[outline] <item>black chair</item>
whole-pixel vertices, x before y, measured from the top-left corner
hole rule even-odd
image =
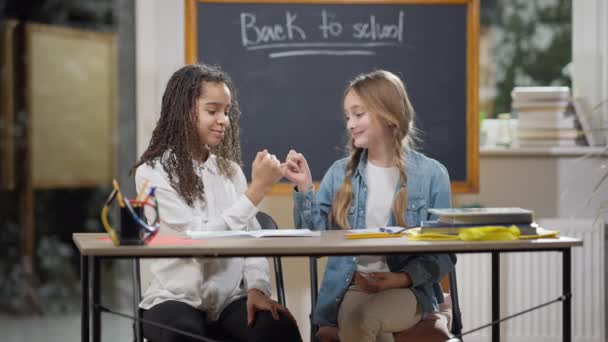
[[[284,306],[286,305],[286,299],[285,295],[283,275],[281,258],[275,256],[274,259],[275,283],[277,291],[277,299],[280,304]],[[278,225],[271,216],[261,211],[259,211],[256,216],[256,220],[257,219],[262,229],[278,229]]]
[[[449,280],[450,296],[452,303],[452,320],[451,333],[455,336],[452,338],[446,342],[462,342],[462,337],[459,336],[462,334],[462,318],[460,309],[457,285],[456,272],[455,267],[449,274]]]
[[[133,299],[134,317],[138,319],[142,318],[143,310],[139,308],[139,304],[141,301],[141,278],[139,258],[133,258],[132,263],[133,287]],[[277,298],[279,303],[284,306],[286,305],[286,301],[282,268],[281,257],[274,257],[275,283],[277,291]],[[259,211],[256,216],[256,217],[262,229],[278,229],[278,226],[271,216],[263,212]],[[143,324],[138,320],[133,321],[134,342],[143,342]],[[218,338],[217,336],[209,338]]]
[[[138,320],[133,321],[133,337],[134,342],[144,342],[143,333],[143,326],[140,320],[143,315],[143,310],[139,308],[139,304],[141,301],[141,284],[140,265],[139,258],[133,258],[132,261],[133,290],[133,308],[134,310],[133,315]]]
[[[449,282],[450,296],[452,304],[452,321],[451,333],[453,336],[444,342],[462,342],[462,338],[458,337],[462,332],[462,321],[459,303],[455,267],[448,275]],[[318,257],[310,257],[310,279],[311,297],[310,328],[310,341],[313,342],[317,341],[315,335],[318,329],[318,327],[312,324],[312,317],[317,299],[318,295],[318,278],[317,263]]]

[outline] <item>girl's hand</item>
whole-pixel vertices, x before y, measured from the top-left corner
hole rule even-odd
[[[285,177],[295,184],[299,192],[306,192],[310,190],[313,185],[312,178],[309,167],[305,158],[301,153],[298,153],[294,150],[290,150],[286,157],[285,166],[286,164],[285,173]]]
[[[281,164],[275,156],[266,150],[257,153],[256,157],[252,164],[252,181],[250,186],[246,193],[247,197],[252,201],[254,205],[257,205],[270,190],[274,184],[276,184],[283,176],[285,166]]]
[[[366,276],[364,276],[359,272],[355,272],[355,280],[360,289],[366,293],[376,293],[385,290],[395,288],[406,288],[411,286],[411,279],[407,273],[401,272],[378,272],[370,273]]]
[[[297,325],[297,323],[295,319],[288,310],[287,308],[281,305],[265,295],[264,293],[257,289],[250,289],[247,293],[247,325],[251,327],[254,323],[255,317],[255,313],[258,311],[270,311],[272,316],[275,320],[279,320],[279,312],[281,312],[291,320]]]
[[[339,342],[338,332],[338,328],[333,326],[320,326],[316,334],[316,336],[319,340],[321,342]]]

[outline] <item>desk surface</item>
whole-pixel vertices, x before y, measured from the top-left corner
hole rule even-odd
[[[439,252],[472,253],[503,251],[534,251],[566,249],[576,246],[582,246],[582,240],[566,237],[550,239],[506,241],[485,241],[481,242],[459,241],[411,241],[405,237],[346,240],[344,231],[324,231],[320,237],[274,238],[259,238],[239,237],[192,240],[185,238],[175,238],[157,237],[157,242],[148,246],[114,246],[105,233],[74,233],[73,239],[82,255],[112,257],[167,257],[196,256],[217,257],[240,256],[314,256],[380,254],[405,253],[434,253]]]

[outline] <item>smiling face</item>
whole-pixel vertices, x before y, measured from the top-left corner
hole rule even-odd
[[[229,89],[225,83],[221,82],[203,82],[201,94],[197,102],[198,121],[198,134],[203,145],[214,146],[218,145],[224,137],[225,131],[230,125],[230,120],[228,116],[231,100],[231,94]]]
[[[392,139],[391,132],[387,124],[382,124],[376,114],[370,112],[368,107],[364,103],[360,96],[352,88],[346,95],[344,99],[344,110],[347,128],[352,137],[353,145],[357,148],[368,148],[375,144],[384,144]]]

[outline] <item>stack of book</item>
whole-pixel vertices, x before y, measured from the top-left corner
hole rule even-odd
[[[515,144],[521,147],[542,147],[575,146],[579,131],[577,127],[576,117],[570,105],[570,87],[516,87],[511,91],[512,103],[512,111],[518,119]]]
[[[452,235],[456,235],[461,231],[459,229],[492,226],[499,226],[510,227],[514,225],[519,228],[521,235],[538,235],[538,227],[533,218],[533,211],[520,208],[447,208],[445,209],[429,209],[429,212],[438,216],[437,220],[421,222],[421,233],[435,233]]]

